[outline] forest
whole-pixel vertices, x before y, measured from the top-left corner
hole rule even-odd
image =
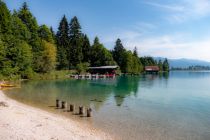
[[[133,50],[126,50],[121,40],[117,39],[112,50],[108,50],[100,41],[99,37],[95,37],[92,45],[87,35],[81,31],[82,29],[78,19],[76,16],[69,21],[65,15],[61,18],[58,29],[55,32],[52,27],[48,27],[47,25],[39,25],[36,19],[31,12],[26,2],[25,1],[19,10],[10,11],[4,1],[0,0],[0,77],[10,77],[8,78],[16,77],[26,79],[33,79],[33,75],[49,73],[54,71],[73,70],[84,69],[91,66],[118,65],[121,73],[138,74],[143,72],[145,66],[155,65],[159,67],[161,71],[169,71],[169,65],[167,59],[162,62],[161,60],[157,62],[151,57],[140,57],[135,46]]]

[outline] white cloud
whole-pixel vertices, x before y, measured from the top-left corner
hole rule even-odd
[[[177,34],[176,36],[170,35],[166,35],[159,37],[147,38],[140,40],[135,39],[126,41],[126,45],[130,50],[129,46],[137,46],[139,53],[142,56],[148,55],[153,56],[158,56],[170,58],[188,58],[195,59],[206,60],[210,61],[210,54],[209,56],[210,48],[210,37],[199,41],[189,42],[180,41],[180,36]]]
[[[104,43],[110,43],[110,42],[114,43],[118,37],[122,39],[125,48],[129,50],[133,50],[135,46],[137,47],[139,55],[142,56],[148,56],[174,58],[186,58],[203,60],[210,61],[210,53],[209,55],[210,49],[210,36],[202,39],[201,40],[193,41],[191,40],[187,41],[188,35],[189,34],[184,33],[180,33],[164,35],[160,36],[154,36],[146,37],[140,32],[132,30],[133,31],[120,31],[122,32],[115,34],[113,31],[113,34],[108,36],[106,40],[104,40]]]
[[[146,2],[144,3],[155,7],[157,7],[163,9],[170,10],[168,11],[182,12],[184,11],[185,7],[181,5],[170,5],[157,3],[151,2],[146,1],[148,2]]]
[[[177,4],[172,3],[172,4],[159,3],[153,2],[145,2],[145,4],[158,8],[160,9],[158,10],[164,10],[164,12],[167,11],[167,17],[164,17],[171,22],[182,22],[187,21],[193,19],[197,19],[208,16],[210,15],[210,0],[183,0],[181,1],[175,3]]]
[[[111,34],[110,32],[106,35],[104,36],[103,34],[102,42],[110,44],[111,43],[115,42],[117,38],[120,38],[121,40],[125,40],[125,41],[141,38],[147,34],[152,32],[156,29],[159,28],[154,24],[153,24],[145,22],[139,22],[130,27],[132,30],[125,29],[123,30],[115,28],[114,30],[113,28]]]

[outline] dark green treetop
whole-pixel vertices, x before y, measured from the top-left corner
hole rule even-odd
[[[69,25],[70,29],[69,30],[69,36],[71,48],[70,49],[70,57],[69,61],[72,65],[74,67],[78,64],[82,62],[83,58],[82,49],[82,38],[81,27],[78,20],[76,16],[72,18]]]
[[[57,59],[58,63],[57,65],[57,69],[61,70],[62,69],[68,69],[69,65],[69,60],[70,56],[69,55],[70,53],[67,54],[67,53],[70,49],[69,34],[68,36],[69,32],[69,29],[68,22],[65,15],[64,15],[60,22],[56,36],[57,52]]]
[[[112,50],[114,60],[115,60],[120,67],[121,68],[122,68],[124,64],[122,63],[124,63],[125,53],[126,51],[120,39],[117,39],[115,46],[113,52]]]
[[[84,35],[83,40],[82,48],[83,58],[83,62],[90,62],[91,48],[90,42],[88,36],[86,35]]]

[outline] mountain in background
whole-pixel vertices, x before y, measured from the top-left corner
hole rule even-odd
[[[170,66],[170,67],[181,68],[188,68],[190,66],[210,66],[210,62],[199,60],[191,59],[187,59],[184,58],[180,59],[168,59]],[[158,57],[154,57],[154,59],[158,61],[158,60],[162,60],[162,61],[166,58]]]

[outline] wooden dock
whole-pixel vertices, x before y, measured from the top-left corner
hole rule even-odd
[[[115,74],[108,74],[104,75],[96,74],[88,74],[86,75],[70,75],[70,78],[77,79],[85,79],[86,81],[86,79],[90,80],[97,79],[114,79],[116,77]]]

